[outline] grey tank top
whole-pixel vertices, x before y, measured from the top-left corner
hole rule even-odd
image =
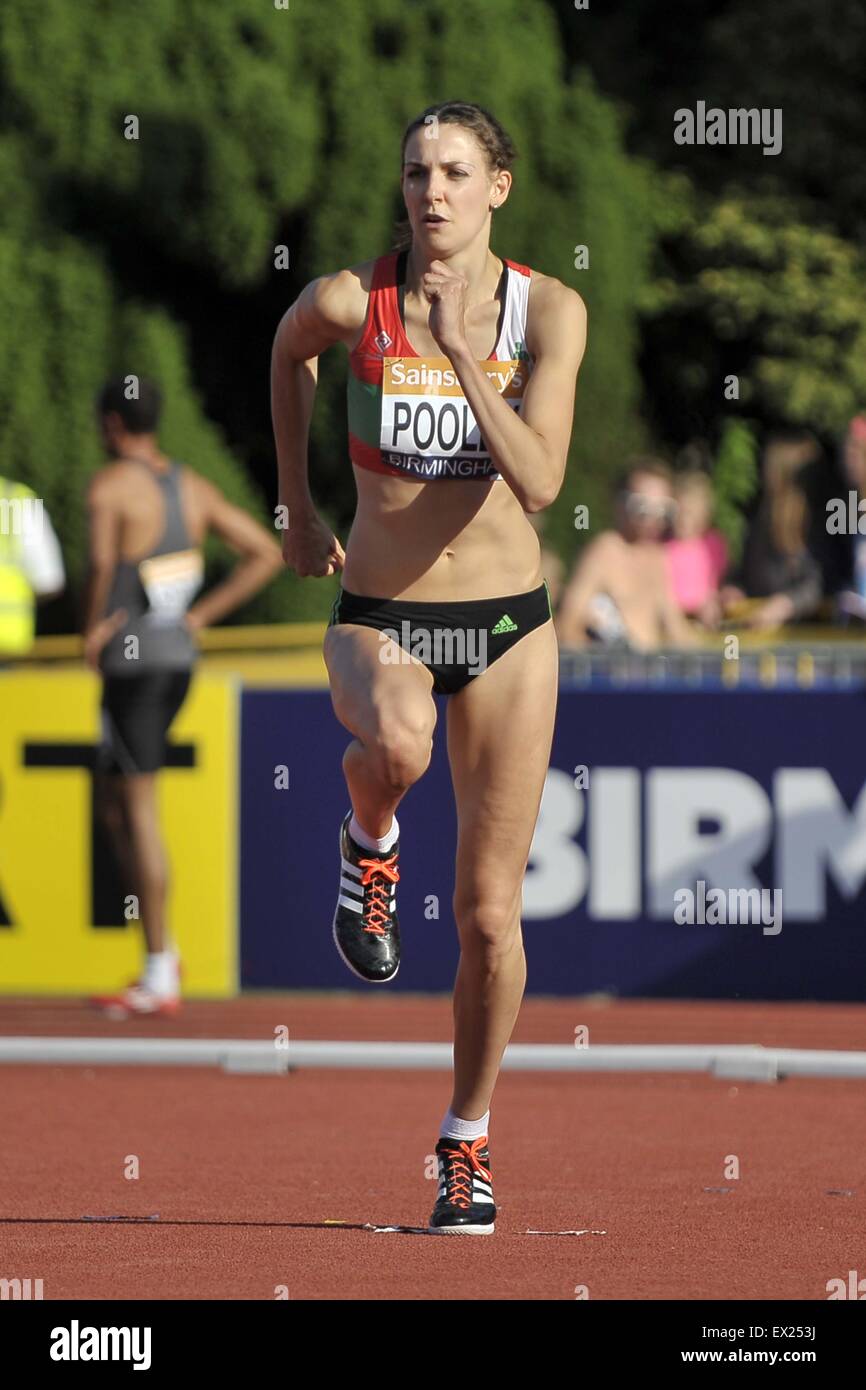
[[[183,621],[184,615],[203,580],[203,563],[200,550],[193,546],[182,513],[180,491],[181,466],[172,460],[166,474],[159,473],[141,460],[132,460],[144,468],[160,488],[165,509],[165,523],[162,535],[148,555],[135,562],[120,561],[117,565],[106,609],[106,616],[121,608],[129,614],[120,631],[107,643],[101,655],[100,666],[103,674],[133,676],[158,669],[190,669],[196,660],[196,646]]]

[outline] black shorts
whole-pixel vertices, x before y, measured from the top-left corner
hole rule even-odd
[[[371,627],[383,634],[382,663],[401,664],[415,657],[434,675],[433,692],[448,695],[457,693],[526,635],[553,617],[546,580],[535,590],[501,598],[450,602],[405,601],[358,596],[341,589],[332,611],[329,626],[347,623]]]
[[[104,676],[102,699],[102,741],[96,766],[100,772],[127,775],[155,772],[165,764],[168,731],[188,692],[192,674],[190,670],[163,669],[132,676]]]

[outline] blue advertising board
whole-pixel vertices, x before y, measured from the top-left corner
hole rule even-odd
[[[632,997],[857,1000],[866,997],[866,819],[865,692],[629,690],[561,690],[551,762],[524,887],[524,929],[530,993],[570,995],[601,991]],[[340,758],[350,737],[334,717],[327,691],[247,690],[242,700],[241,815],[241,982],[247,987],[369,990],[345,968],[332,943],[331,927],[339,877],[338,831],[348,805]],[[406,991],[450,991],[459,957],[452,911],[456,821],[444,742],[445,700],[439,700],[440,717],[432,766],[401,803],[401,879],[398,895],[403,951],[400,973],[388,988]]]

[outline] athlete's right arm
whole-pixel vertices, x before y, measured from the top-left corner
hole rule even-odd
[[[279,476],[278,501],[288,509],[288,525],[283,534],[283,555],[286,563],[301,576],[325,577],[342,568],[344,555],[340,542],[316,512],[308,481],[308,440],[316,386],[318,356],[337,342],[350,342],[365,321],[367,297],[356,270],[344,270],[311,282],[282,317],[274,340],[271,365],[271,407]]]

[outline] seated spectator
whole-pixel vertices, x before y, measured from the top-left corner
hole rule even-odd
[[[667,563],[674,597],[681,611],[708,627],[716,626],[721,616],[720,585],[728,566],[728,545],[721,532],[710,527],[714,503],[712,483],[705,472],[698,470],[689,470],[675,476],[674,491],[677,509],[674,521],[674,535],[665,545]]]
[[[846,533],[833,537],[834,544],[845,552],[841,562],[842,577],[840,589],[836,596],[838,617],[844,624],[853,619],[866,622],[866,534],[859,534],[859,504],[866,496],[866,415],[860,414],[850,421],[842,452],[842,470],[848,489],[856,492],[858,507],[858,528],[855,534]]]
[[[821,568],[806,544],[809,516],[807,497],[798,476],[804,468],[818,458],[820,450],[815,438],[808,431],[798,431],[789,435],[776,435],[768,442],[763,459],[763,498],[748,533],[742,561],[734,583],[721,591],[726,614],[733,612],[744,625],[762,629],[772,628],[815,614],[822,596]],[[763,600],[741,618],[735,611],[746,597]]]
[[[561,643],[576,646],[592,641],[650,651],[664,645],[692,645],[695,637],[674,601],[662,539],[674,509],[670,468],[654,458],[637,458],[630,463],[616,490],[616,530],[607,530],[591,540],[581,552],[564,592],[555,623]]]

